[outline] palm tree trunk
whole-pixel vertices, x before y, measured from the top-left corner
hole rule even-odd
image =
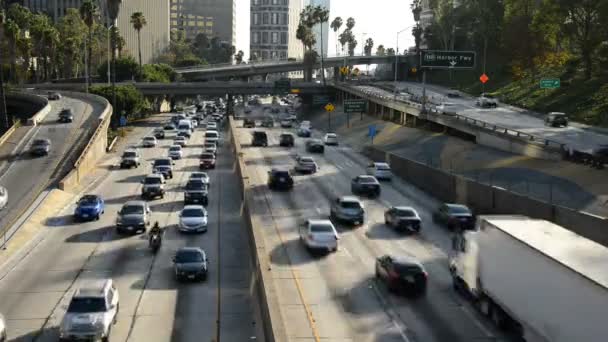
[[[141,43],[140,30],[138,30],[138,48],[139,66],[139,73],[141,76],[142,72],[142,62],[141,47]]]
[[[11,45],[11,69],[10,67],[11,74],[10,78],[11,78],[13,82],[18,83],[16,71],[16,40],[12,40]]]
[[[87,81],[89,86],[92,84],[91,79],[92,69],[91,71],[92,51],[92,28],[90,25],[88,28],[89,32],[88,37],[88,55],[87,64],[88,76],[89,76]]]

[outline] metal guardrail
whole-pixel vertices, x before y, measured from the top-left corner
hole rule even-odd
[[[438,111],[434,108],[428,108],[427,113],[438,115],[443,115],[445,119],[462,122],[476,128],[491,131],[499,134],[508,135],[525,141],[529,143],[533,143],[548,148],[554,148],[564,152],[566,145],[560,142],[506,127],[454,113],[446,113]],[[351,84],[339,84],[339,85],[369,97],[381,99],[385,101],[396,101],[421,110],[422,106],[421,102],[412,101],[421,98],[421,96],[412,95],[406,96],[402,95],[392,96],[384,96],[368,92],[362,91],[358,89],[353,89]],[[427,98],[427,104],[437,104],[433,98]]]

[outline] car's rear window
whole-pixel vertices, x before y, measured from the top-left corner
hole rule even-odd
[[[125,215],[136,214],[143,214],[144,210],[143,206],[137,205],[126,205],[125,207],[124,205],[121,211],[121,214]]]
[[[172,165],[172,164],[171,160],[167,159],[156,159],[154,163],[155,166],[168,166]]]
[[[73,297],[68,307],[67,312],[72,313],[84,313],[103,312],[107,310],[106,305],[105,298],[101,297]]]
[[[287,177],[289,176],[289,172],[287,171],[274,171],[273,174],[278,177]]]
[[[361,206],[359,202],[351,201],[343,201],[342,200],[341,205],[344,208],[353,209],[357,209],[361,208]]]
[[[386,164],[376,164],[376,168],[379,170],[388,170],[386,171],[390,170],[390,166]]]
[[[359,182],[363,184],[376,184],[376,181],[374,177],[368,176],[362,176],[359,178]]]
[[[170,151],[174,152],[175,151],[181,151],[181,148],[178,146],[171,146],[170,149]]]
[[[316,223],[310,225],[310,231],[313,233],[333,233],[333,229],[331,225],[324,223]]]
[[[214,155],[211,153],[205,153],[201,154],[201,159],[214,159]]]
[[[304,158],[300,158],[300,162],[303,163],[312,163],[315,161],[311,158],[306,157]]]
[[[205,137],[208,138],[217,138],[218,136],[217,132],[206,132]]]
[[[161,178],[157,177],[146,177],[145,180],[145,184],[160,184],[162,183]]]
[[[395,271],[401,275],[410,274],[419,274],[423,272],[423,270],[417,265],[407,264],[395,263],[394,266]]]
[[[176,255],[175,261],[178,263],[190,263],[203,262],[203,255],[200,253],[196,251],[179,251]]]
[[[134,152],[124,152],[123,155],[123,157],[128,158],[133,158],[137,156],[138,155]]]
[[[471,214],[470,210],[467,208],[463,206],[449,206],[448,209],[451,214]]]
[[[144,140],[151,141],[157,140],[153,137],[145,137]]]
[[[396,211],[396,215],[400,217],[415,217],[416,215],[414,211],[410,209],[397,209]]]

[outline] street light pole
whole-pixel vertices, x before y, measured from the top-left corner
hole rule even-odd
[[[397,93],[397,87],[398,67],[398,57],[399,57],[398,53],[399,49],[398,50],[399,38],[399,34],[400,34],[405,31],[412,28],[417,25],[413,25],[403,29],[398,32],[397,33],[396,45],[395,54],[395,63],[394,70],[395,68],[394,77],[394,101],[396,101]]]

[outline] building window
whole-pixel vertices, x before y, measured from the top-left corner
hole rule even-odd
[[[206,26],[208,27],[212,27],[213,26],[213,22],[209,21],[210,22],[206,22]]]
[[[271,59],[277,59],[278,57],[278,52],[276,51],[271,51]]]
[[[253,13],[253,20],[252,18],[253,25],[259,25],[259,13]]]
[[[260,33],[258,32],[253,32],[252,35],[252,40],[254,44],[259,44]]]
[[[272,4],[274,5],[278,5],[279,4],[279,0],[272,0]]]
[[[268,13],[266,12],[264,13],[263,14],[262,19],[262,23],[265,25],[267,25],[269,20],[268,15]]]
[[[263,60],[264,59],[268,59],[268,52],[267,50],[263,50],[261,54]]]
[[[278,32],[272,32],[271,35],[271,39],[272,37],[271,42],[274,44],[278,44],[279,40],[278,36]]]
[[[286,13],[282,13],[281,16],[282,19],[281,22],[282,25],[288,25],[288,14]]]
[[[268,32],[262,32],[262,44],[268,44]]]
[[[280,53],[281,59],[285,60],[283,59],[287,59],[287,53],[284,51],[283,51]]]
[[[259,5],[260,4],[260,0],[253,0],[253,5]]]
[[[281,44],[286,45],[287,43],[287,32],[281,32]]]

